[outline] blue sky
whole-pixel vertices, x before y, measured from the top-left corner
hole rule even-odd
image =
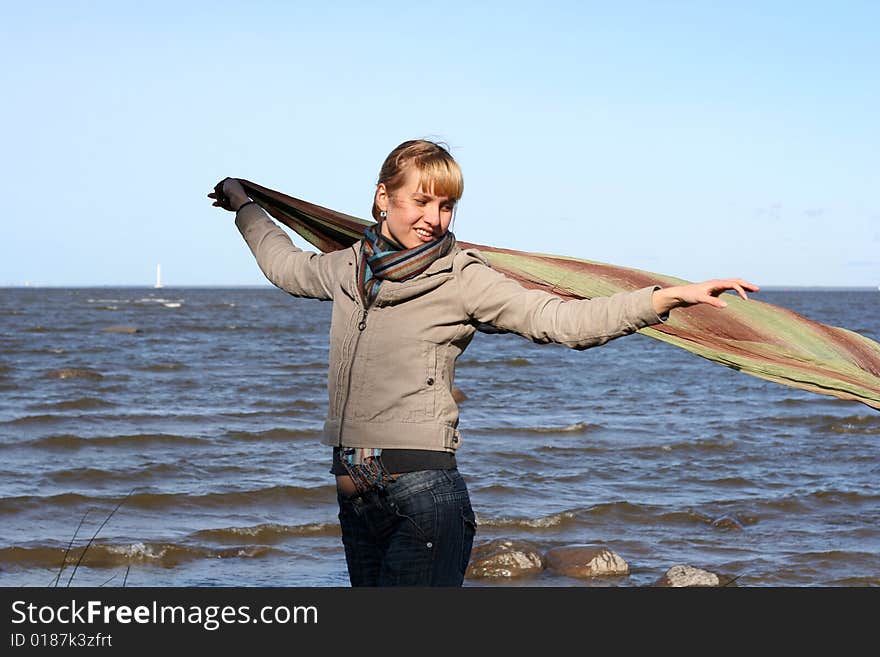
[[[523,250],[576,256],[697,280],[738,275],[762,285],[880,285],[880,38],[880,2],[376,2],[115,2],[3,2],[0,9],[4,205],[0,285],[151,285],[160,262],[166,286],[264,284],[264,280],[232,222],[232,215],[213,208],[205,195],[225,175],[241,177],[350,214],[368,217],[378,168],[388,151],[406,138],[431,137],[447,142],[465,172],[465,191],[453,229],[461,240]]]

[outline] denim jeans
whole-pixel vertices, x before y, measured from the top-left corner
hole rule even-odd
[[[469,560],[476,528],[475,518],[465,482],[457,470],[425,470],[403,474],[383,489],[369,491],[362,495],[347,496],[338,493],[339,517],[351,586],[461,586]]]

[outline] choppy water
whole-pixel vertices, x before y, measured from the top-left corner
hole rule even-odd
[[[329,303],[295,299],[269,287],[222,289],[1,289],[0,302],[0,586],[92,585],[129,586],[347,586],[328,449],[317,442],[324,415]],[[685,563],[738,577],[739,586],[855,586],[880,584],[880,413],[863,405],[799,391],[737,373],[639,334],[585,352],[535,345],[512,335],[479,335],[460,361],[456,383],[468,398],[462,405],[460,468],[469,484],[479,524],[477,542],[499,537],[529,540],[545,548],[575,543],[606,544],[630,563],[631,576],[584,582],[550,574],[502,585],[638,586],[651,584],[672,565]],[[876,291],[763,291],[757,298],[880,341],[880,294]],[[81,565],[58,571],[63,559],[74,565],[93,536]],[[135,326],[136,334],[105,329]],[[500,585],[466,579],[470,586]]]

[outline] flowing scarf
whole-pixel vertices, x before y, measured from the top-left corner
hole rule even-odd
[[[754,299],[746,301],[727,293],[728,308],[721,310],[701,305],[676,309],[666,323],[640,329],[639,333],[665,342],[740,372],[798,389],[858,402],[880,411],[880,343],[854,331],[817,322],[789,310]],[[564,298],[579,299],[605,296],[650,285],[666,286],[684,284],[688,281],[666,275],[576,258],[524,252],[458,242],[462,248],[478,247],[495,269],[518,281],[526,287],[545,290]],[[374,222],[351,216],[286,195],[245,180],[240,180],[246,192],[270,214],[323,252],[346,248],[357,242]]]
[[[381,234],[382,223],[375,226],[365,229],[363,237],[359,276],[363,307],[368,308],[376,298],[382,281],[387,280],[400,282],[408,280],[422,273],[437,259],[449,253],[455,243],[454,234],[448,231],[440,238],[413,248],[406,249]]]

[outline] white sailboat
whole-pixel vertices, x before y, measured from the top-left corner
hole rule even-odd
[[[163,287],[163,285],[161,281],[161,273],[160,264],[157,264],[156,273],[156,281],[154,287],[154,288],[158,289]]]

